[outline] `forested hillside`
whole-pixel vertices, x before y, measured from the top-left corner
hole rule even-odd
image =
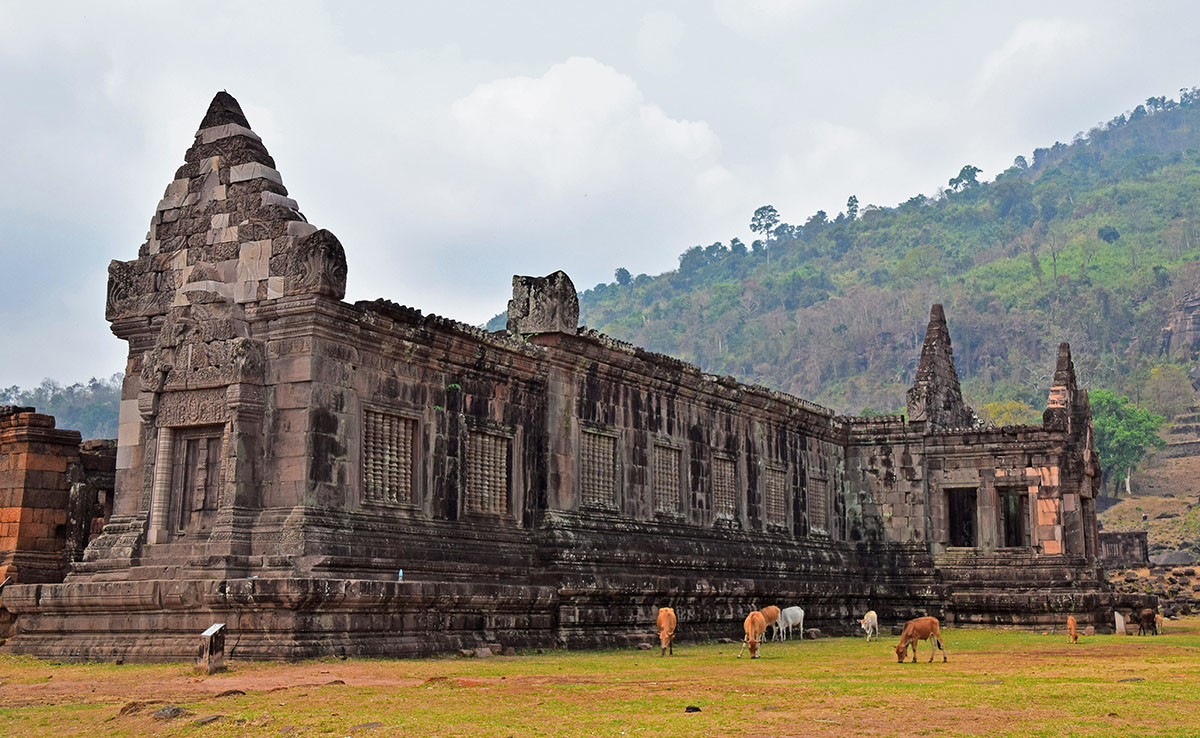
[[[706,370],[781,389],[849,413],[899,410],[911,380],[931,302],[944,302],[968,401],[1014,420],[1033,419],[1045,401],[1058,342],[1070,341],[1083,382],[1135,397],[1179,387],[1185,373],[1161,356],[1160,331],[1175,300],[1200,282],[1200,90],[1193,88],[1174,100],[1159,96],[1065,143],[1036,150],[987,182],[971,164],[963,167],[935,197],[916,196],[895,207],[862,206],[851,196],[845,211],[831,216],[821,210],[797,224],[787,224],[786,208],[761,207],[750,225],[765,238],[748,247],[737,240],[690,248],[679,257],[679,269],[654,277],[616,270],[617,281],[581,293],[581,322],[612,336],[698,364]],[[1025,405],[987,404],[1014,398]]]

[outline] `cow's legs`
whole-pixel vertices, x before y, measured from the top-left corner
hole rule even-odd
[[[737,658],[741,658],[743,652],[746,646],[746,642],[747,641],[743,640],[741,649],[739,651]]]

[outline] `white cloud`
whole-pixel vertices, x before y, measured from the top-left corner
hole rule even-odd
[[[1044,74],[1055,72],[1055,62],[1085,45],[1091,35],[1085,23],[1061,19],[1036,19],[1021,22],[1001,46],[986,57],[970,85],[970,100],[977,101],[998,86],[1045,84]]]
[[[636,48],[638,63],[644,69],[658,75],[668,75],[679,71],[678,48],[684,36],[684,27],[682,21],[672,13],[660,11],[653,11],[646,14],[641,20],[636,39]]]
[[[713,14],[719,22],[742,36],[751,38],[779,34],[783,32],[815,5],[814,0],[713,0]]]

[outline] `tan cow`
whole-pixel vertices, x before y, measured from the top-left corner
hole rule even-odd
[[[677,621],[676,615],[673,609],[669,607],[664,607],[659,609],[657,620],[657,626],[659,633],[660,643],[662,651],[659,656],[665,656],[669,652],[673,656],[673,640],[675,636]]]
[[[1159,613],[1155,615],[1155,631],[1156,635],[1162,635],[1164,631],[1164,619],[1163,614]]]
[[[746,618],[744,622],[744,628],[745,634],[742,647],[739,651],[738,658],[741,658],[742,653],[748,645],[752,659],[759,658],[758,649],[764,635],[766,626],[765,619],[760,611],[752,611]]]
[[[781,640],[780,635],[779,619],[781,610],[778,606],[770,605],[759,610],[764,619],[766,627],[775,626],[773,639],[777,640]]]
[[[1067,627],[1069,642],[1073,644],[1077,643],[1078,637],[1076,619],[1070,614],[1067,619]]]
[[[943,661],[947,662],[946,653],[940,633],[940,625],[937,618],[927,616],[910,620],[905,625],[901,635],[901,639],[895,650],[898,658],[898,662],[903,663],[907,655],[908,647],[912,646],[913,656],[912,663],[917,662],[917,646],[919,641],[928,639],[931,643],[931,656],[929,661],[932,662],[937,649],[943,651]]]

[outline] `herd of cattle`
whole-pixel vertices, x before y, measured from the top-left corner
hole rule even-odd
[[[744,621],[744,635],[738,659],[748,647],[752,659],[759,658],[759,647],[765,638],[767,628],[774,626],[772,641],[786,641],[797,626],[803,638],[804,610],[797,606],[782,608],[772,605],[749,613]],[[900,641],[895,650],[898,662],[903,663],[911,646],[913,663],[917,662],[917,646],[920,641],[929,640],[931,649],[929,662],[933,661],[938,649],[942,651],[943,662],[948,661],[938,618],[926,616],[909,620],[902,629]],[[661,650],[660,656],[673,655],[673,643],[678,620],[673,608],[661,607],[658,613],[657,621]],[[1163,616],[1153,609],[1147,608],[1130,615],[1130,622],[1138,625],[1138,635],[1163,633]],[[869,611],[858,622],[870,642],[872,635],[879,640],[878,617],[874,611]],[[1074,616],[1067,616],[1067,636],[1071,643],[1078,643],[1077,623]]]

